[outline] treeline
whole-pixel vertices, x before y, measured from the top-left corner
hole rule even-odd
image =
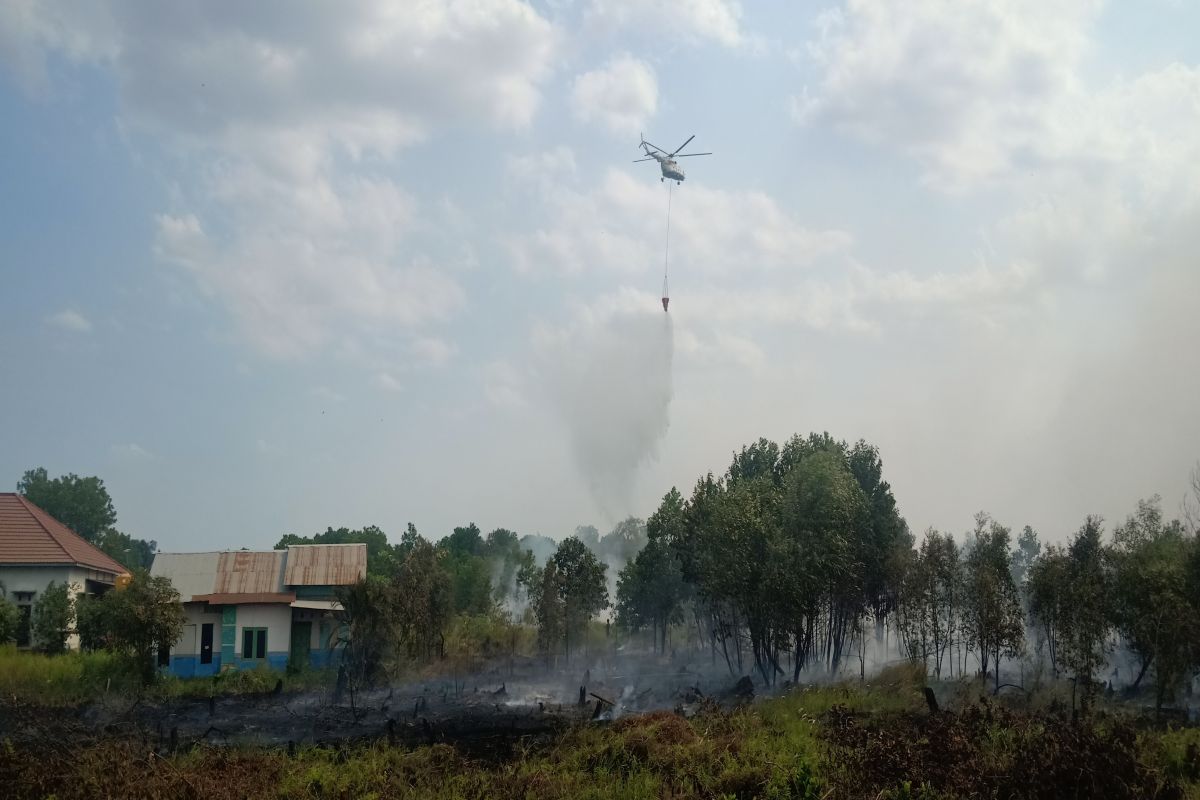
[[[1194,497],[1183,522],[1164,518],[1158,496],[1145,501],[1105,539],[1102,520],[1090,515],[1066,545],[1043,547],[1036,532],[1027,525],[1015,541],[1011,530],[982,512],[962,542],[931,528],[918,545],[899,513],[876,447],[862,441],[850,445],[820,433],[779,444],[763,439],[739,451],[723,476],[702,476],[687,499],[673,488],[647,522],[648,544],[619,574],[616,619],[625,630],[650,630],[659,648],[666,649],[668,630],[711,648],[738,674],[751,664],[768,684],[816,666],[836,673],[851,656],[865,672],[867,653],[885,654],[888,643],[938,676],[990,675],[998,692],[1002,661],[1023,658],[1047,665],[1054,676],[1073,678],[1087,704],[1103,680],[1136,688],[1152,673],[1160,705],[1168,701],[1200,668],[1200,469],[1193,478]],[[1137,674],[1120,676],[1120,654],[1134,659]]]

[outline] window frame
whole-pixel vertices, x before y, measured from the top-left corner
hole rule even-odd
[[[264,626],[243,626],[242,632],[241,661],[266,661],[268,651],[269,629]],[[250,634],[251,655],[246,655],[246,636]],[[258,650],[260,631],[262,635],[261,640],[262,647],[260,655],[254,655]]]

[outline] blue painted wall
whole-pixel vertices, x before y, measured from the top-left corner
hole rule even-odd
[[[211,664],[200,664],[198,655],[171,655],[168,666],[160,668],[160,671],[167,672],[180,678],[209,677],[220,672],[221,657],[215,653]]]

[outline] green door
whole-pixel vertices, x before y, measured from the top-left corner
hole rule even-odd
[[[298,671],[308,667],[310,658],[311,622],[292,622],[289,660],[289,670]]]

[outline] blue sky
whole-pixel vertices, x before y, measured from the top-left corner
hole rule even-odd
[[[940,0],[738,4],[724,0],[555,2],[219,3],[147,6],[110,0],[87,7],[21,0],[0,10],[0,351],[7,383],[0,392],[0,478],[12,484],[31,466],[103,476],[115,499],[121,529],[172,550],[268,545],[280,535],[375,523],[396,536],[408,520],[434,538],[467,521],[557,536],[630,513],[646,517],[666,490],[727,466],[730,451],[754,438],[820,430],[877,444],[909,525],[963,531],[978,509],[1060,541],[1091,512],[1115,522],[1156,491],[1174,513],[1200,452],[1197,361],[1200,227],[1200,6],[1167,0],[1136,3]],[[687,182],[672,195],[671,317],[658,306],[667,195],[652,163],[636,164],[638,133],[671,148],[695,132]]]

